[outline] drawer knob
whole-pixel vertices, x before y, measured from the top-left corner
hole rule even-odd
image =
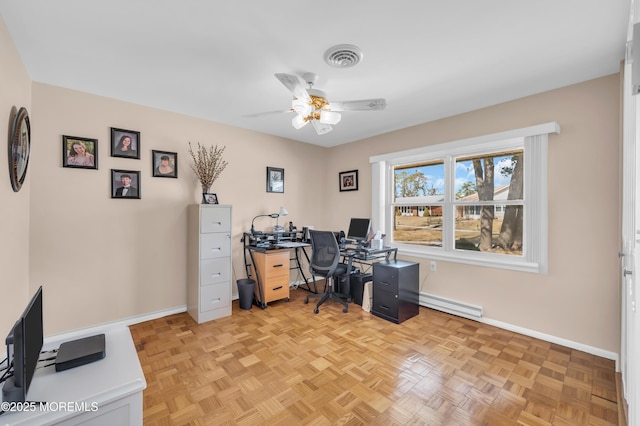
[[[284,265],[282,264],[277,264],[273,265],[274,268],[281,267]]]
[[[283,286],[280,286],[273,288],[273,291],[279,290],[283,288]]]

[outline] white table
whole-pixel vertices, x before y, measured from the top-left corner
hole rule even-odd
[[[43,350],[55,349],[65,341],[101,333],[105,333],[105,359],[56,373],[54,365],[45,366],[53,362],[40,362],[33,377],[27,396],[27,401],[44,402],[49,404],[49,409],[26,412],[6,412],[0,416],[0,425],[76,425],[81,423],[88,425],[143,425],[142,394],[146,384],[129,329],[123,325],[118,327],[97,332],[93,331],[84,335],[80,334],[73,338],[59,341],[45,341]]]

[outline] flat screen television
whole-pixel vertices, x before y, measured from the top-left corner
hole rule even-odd
[[[43,321],[42,286],[40,286],[6,338],[7,352],[7,363],[12,366],[13,376],[9,377],[4,383],[2,391],[2,400],[8,402],[24,402],[33,377],[43,344]]]
[[[347,239],[352,240],[359,242],[366,242],[369,238],[370,229],[371,225],[369,218],[351,218],[349,227],[347,235]]]

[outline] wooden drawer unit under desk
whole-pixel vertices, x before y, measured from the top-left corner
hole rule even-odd
[[[255,293],[256,299],[262,302],[263,307],[269,302],[276,300],[285,299],[288,301],[290,293],[289,292],[289,267],[290,259],[288,250],[280,251],[254,252],[253,257],[255,264],[255,268],[257,268],[258,284],[255,288]],[[262,301],[261,299],[260,290],[262,293]]]

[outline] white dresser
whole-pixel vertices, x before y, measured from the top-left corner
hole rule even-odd
[[[201,205],[189,205],[188,224],[187,311],[199,323],[231,315],[232,278],[231,271],[231,205]]]
[[[93,327],[90,332],[78,331],[73,338],[45,338],[42,350],[47,351],[59,348],[60,344],[66,341],[101,333],[105,333],[105,357],[100,360],[64,371],[56,372],[52,361],[40,361],[33,377],[26,400],[32,402],[20,411],[8,411],[0,416],[0,425],[25,426],[66,425],[103,426],[122,425],[141,426],[143,422],[143,391],[147,386],[129,328],[124,326]],[[50,357],[50,352],[40,356]]]

